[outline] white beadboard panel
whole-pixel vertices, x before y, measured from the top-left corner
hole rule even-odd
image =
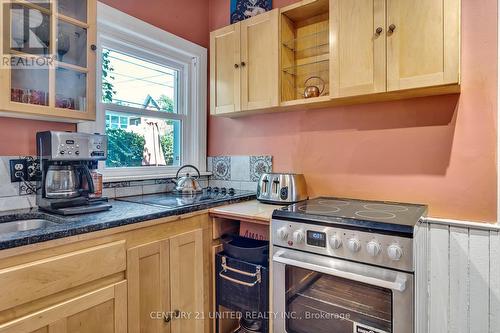
[[[468,229],[462,228],[450,227],[450,262],[449,297],[450,319],[449,326],[450,332],[465,333],[469,333],[469,288],[467,279],[462,278],[469,275],[469,233]]]
[[[428,291],[429,271],[428,267],[429,263],[428,256],[429,224],[423,223],[416,226],[415,241],[416,247],[414,253],[414,257],[415,267],[422,267],[422,269],[418,269],[415,273],[415,284],[418,286],[423,286],[423,288],[416,288],[415,293],[415,307],[416,311],[415,322],[415,332],[428,332],[429,328],[428,326],[429,322],[428,311]]]
[[[421,237],[416,237],[416,305],[416,333],[500,333],[500,234],[496,227],[489,230],[483,226],[476,227],[470,224],[462,226],[456,223],[447,225],[441,221],[435,224],[429,221],[427,242]],[[421,304],[428,289],[427,308]],[[428,255],[428,260],[418,259],[418,255]],[[425,271],[429,276],[426,284]],[[426,323],[426,315],[429,321]]]
[[[489,309],[489,322],[490,326],[489,333],[497,333],[500,329],[500,232],[491,231],[490,234],[490,292],[489,302],[490,300]]]
[[[429,328],[431,333],[438,332],[442,333],[449,332],[449,245],[449,227],[440,225],[431,226],[431,231],[429,237],[429,251],[430,255],[429,260],[429,273],[430,277],[429,296]]]
[[[469,239],[470,244],[469,263],[469,280],[471,293],[470,294],[470,319],[472,332],[489,332],[489,267],[489,231],[471,229]]]

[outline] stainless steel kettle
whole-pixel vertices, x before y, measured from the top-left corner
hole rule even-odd
[[[203,192],[202,188],[198,180],[201,176],[199,170],[195,166],[191,165],[183,165],[177,172],[175,181],[177,186],[176,187],[176,193],[184,195],[191,195],[201,193]],[[187,168],[192,168],[197,172],[197,176],[192,176],[188,173],[183,177],[179,177],[180,171]]]

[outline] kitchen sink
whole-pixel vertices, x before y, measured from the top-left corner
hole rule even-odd
[[[19,220],[8,222],[0,223],[0,234],[15,232],[29,231],[30,230],[38,229],[55,225],[57,223],[42,219],[29,219],[25,220]]]

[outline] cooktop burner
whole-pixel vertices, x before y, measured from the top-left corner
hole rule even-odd
[[[307,221],[321,220],[321,222],[327,222],[337,223],[344,220],[355,221],[377,222],[410,226],[416,225],[419,221],[427,213],[427,206],[423,205],[402,203],[371,201],[353,199],[320,197],[318,198],[304,201],[291,205],[280,210],[275,211],[274,217],[291,218],[295,218]]]

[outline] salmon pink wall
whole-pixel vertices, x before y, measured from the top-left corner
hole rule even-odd
[[[496,221],[496,119],[497,95],[497,0],[462,0],[462,94],[415,99],[396,102],[361,105],[322,110],[260,115],[235,119],[209,117],[209,155],[273,154],[274,170],[305,173],[310,195],[327,195],[426,203],[430,205],[430,216],[492,222]],[[210,31],[229,24],[229,0],[210,0]],[[274,5],[278,7],[295,2],[291,0],[274,0]]]
[[[186,1],[172,0],[148,0],[144,1],[134,0],[99,0],[99,1],[169,32],[205,47],[208,47],[209,35],[207,31],[208,23],[208,14],[209,4],[208,0],[190,0]]]
[[[74,124],[40,121],[0,117],[0,156],[15,156],[32,155],[36,154],[36,149],[35,142],[36,132],[41,131],[53,130],[58,131],[75,131],[76,127]]]

